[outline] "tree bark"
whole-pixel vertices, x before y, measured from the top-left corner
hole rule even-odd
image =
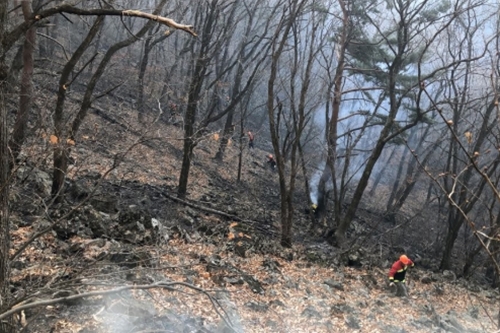
[[[469,213],[472,209],[474,205],[478,200],[480,195],[486,184],[485,180],[481,179],[474,193],[467,194],[473,178],[475,171],[473,167],[466,167],[468,168],[459,179],[460,186],[455,190],[460,194],[451,193],[451,188],[453,188],[453,183],[458,180],[452,179],[446,188],[448,193],[453,197],[452,199],[462,208],[465,213]],[[458,218],[454,215],[459,214],[454,207],[450,207],[450,211],[455,211],[448,216],[448,229],[443,255],[441,260],[440,269],[450,269],[452,251],[459,231],[465,220],[462,218]],[[496,98],[493,98],[486,109],[481,127],[478,131],[478,138],[474,144],[473,151],[476,152],[481,151],[489,133],[491,132],[492,128],[489,124],[491,117],[495,115],[496,105]],[[454,152],[452,164],[458,165],[458,155],[456,149],[449,148]],[[458,167],[454,166],[452,170],[458,170]],[[452,147],[457,147],[456,142]],[[494,171],[489,169],[489,172]]]
[[[44,19],[60,13],[63,13],[86,16],[126,16],[143,18],[151,21],[155,21],[166,26],[176,29],[185,31],[195,37],[198,36],[191,25],[180,24],[172,19],[166,17],[160,16],[156,13],[151,14],[135,10],[122,10],[99,8],[101,9],[91,9],[79,8],[70,4],[64,3],[64,4],[43,10],[35,12],[29,21],[23,22],[7,33],[5,31],[2,40],[3,54],[7,53],[19,39],[31,26]]]
[[[36,37],[36,30],[34,26],[31,26],[27,31],[25,35],[25,39],[22,52],[23,68],[21,81],[20,98],[19,107],[9,145],[12,156],[11,162],[14,163],[18,157],[25,139],[25,132],[29,114],[31,110],[33,95],[33,87],[32,80],[34,65],[34,52]],[[31,1],[23,0],[21,4],[23,15],[25,20],[28,21],[32,15]]]
[[[163,41],[171,35],[169,34],[165,34],[160,37],[152,41],[152,36],[148,36],[144,45],[143,51],[143,55],[140,64],[140,69],[138,79],[138,91],[137,106],[138,118],[139,122],[143,123],[144,121],[145,106],[144,93],[144,80],[149,60],[149,56],[154,46],[159,43]]]
[[[114,54],[120,50],[134,43],[140,38],[145,35],[148,30],[154,25],[154,21],[148,21],[135,35],[119,42],[110,47],[99,64],[94,74],[91,78],[87,85],[80,109],[73,121],[69,136],[72,141],[75,141],[77,133],[91,106],[93,93],[96,86],[99,80],[104,73],[107,66]],[[64,124],[62,110],[60,113],[56,112],[54,116],[54,121],[56,129],[56,135],[59,139],[59,143],[56,147],[54,153],[54,171],[53,179],[52,194],[57,200],[61,200],[63,196],[63,188],[68,166],[70,147],[67,143],[66,136],[63,128]],[[162,0],[155,9],[154,14],[158,14],[165,4],[167,0]]]
[[[216,23],[218,10],[217,7],[217,1],[212,1],[209,6],[208,13],[204,23],[201,44],[194,67],[189,86],[188,99],[187,106],[184,118],[184,134],[183,157],[179,179],[179,183],[177,193],[180,198],[185,198],[186,194],[193,151],[196,145],[196,141],[194,136],[195,132],[195,123],[201,91],[204,81],[209,58],[209,51]]]
[[[305,122],[305,108],[307,93],[309,89],[312,65],[316,54],[312,41],[305,57],[307,62],[301,80],[302,84],[297,107],[293,103],[295,99],[294,85],[299,58],[296,50],[291,70],[290,89],[291,116],[293,123],[293,133],[294,137],[290,155],[289,170],[285,170],[285,146],[280,144],[280,117],[283,113],[283,104],[279,100],[276,107],[274,103],[277,98],[275,92],[275,85],[280,65],[279,61],[282,56],[285,45],[291,37],[289,32],[293,32],[293,39],[297,39],[298,33],[294,26],[294,22],[301,14],[307,1],[291,1],[280,21],[273,37],[270,73],[267,85],[267,108],[272,144],[276,159],[279,177],[281,222],[281,245],[285,247],[291,247],[293,239],[293,216],[294,212],[293,195],[298,167],[297,152]],[[311,31],[311,40],[315,40],[316,36],[317,25],[314,24]],[[289,180],[287,185],[287,175]],[[275,113],[277,107],[277,116]]]
[[[397,46],[394,50],[394,58],[389,66],[387,77],[387,89],[389,96],[389,113],[375,145],[365,165],[363,172],[354,192],[351,202],[345,214],[341,220],[335,232],[335,240],[338,245],[343,246],[346,232],[354,217],[375,165],[382,153],[383,149],[390,138],[394,136],[391,132],[403,98],[398,96],[401,94],[397,91],[397,84],[398,76],[403,65],[403,57],[407,50],[408,36],[407,17],[402,16],[398,25],[397,38]],[[413,126],[417,123],[416,121]]]
[[[6,86],[8,69],[6,68],[5,57],[6,50],[2,47],[6,31],[8,17],[7,8],[7,1],[1,1],[0,4],[0,313],[7,309],[10,304],[10,296],[9,279],[10,275],[9,260],[10,241],[9,214],[9,163],[8,136],[7,112],[6,105]],[[5,333],[13,332],[14,330],[10,319],[0,321],[0,332]]]
[[[377,187],[384,176],[386,171],[390,169],[386,168],[382,168],[375,176],[375,180],[374,180],[369,192],[368,193],[369,197],[375,195]],[[390,162],[393,158],[397,149],[396,145],[392,150],[390,154],[387,159],[386,164]]]
[[[386,205],[386,219],[395,225],[396,222],[396,213],[393,209],[394,201],[397,195],[398,189],[400,185],[404,167],[409,153],[409,149],[404,149],[403,155],[399,163],[397,171],[396,176],[393,183],[392,190]],[[409,180],[407,177],[407,181]]]
[[[246,56],[245,48],[246,48],[249,37],[251,30],[256,7],[254,7],[254,11],[251,13],[249,13],[248,22],[245,29],[245,33],[242,38],[243,40],[240,44],[238,54],[238,66],[236,72],[234,83],[232,85],[231,95],[231,99],[236,98],[241,92],[241,83],[245,69],[243,64],[245,60]],[[229,137],[234,131],[234,126],[233,122],[235,110],[235,108],[231,108],[227,114],[226,121],[224,127],[224,131],[220,141],[219,149],[215,155],[215,159],[221,161],[224,159],[224,155],[228,142]],[[240,137],[240,142],[244,138]]]
[[[69,153],[69,149],[64,138],[66,137],[64,126],[65,126],[64,115],[64,108],[68,86],[70,83],[70,76],[78,62],[83,55],[98,32],[101,28],[105,17],[98,17],[94,23],[86,37],[63,68],[59,82],[57,98],[55,109],[53,117],[55,126],[54,131],[54,135],[58,138],[58,142],[54,148],[53,158],[54,168],[53,173],[52,196],[61,199],[59,195],[63,188],[66,173],[68,164]]]

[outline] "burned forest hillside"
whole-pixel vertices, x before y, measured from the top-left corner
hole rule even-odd
[[[65,186],[65,201],[58,203],[50,202],[51,179],[49,157],[54,141],[48,133],[36,128],[24,150],[10,191],[13,253],[26,243],[27,248],[12,263],[12,290],[16,296],[33,295],[27,305],[50,299],[54,303],[28,308],[19,314],[17,324],[27,332],[230,332],[494,332],[498,295],[488,284],[479,268],[476,278],[466,279],[451,271],[439,271],[430,249],[434,240],[421,229],[434,212],[408,208],[407,216],[395,225],[387,221],[378,205],[384,195],[382,185],[375,196],[366,199],[349,232],[350,247],[342,249],[330,245],[321,228],[306,212],[308,200],[301,175],[295,196],[294,243],[292,249],[279,246],[280,210],[278,174],[267,165],[264,138],[257,139],[253,151],[243,144],[241,181],[237,181],[240,147],[236,137],[228,147],[224,161],[214,159],[219,143],[217,132],[206,132],[194,151],[188,195],[180,200],[176,193],[182,149],[182,127],[158,119],[152,111],[145,125],[136,123],[137,113],[127,100],[117,96],[107,96],[94,104],[79,136],[71,147],[71,163]],[[390,264],[402,251],[415,259],[416,267],[409,272],[410,297],[394,298],[387,286],[387,274]],[[39,99],[50,99],[51,91],[39,93]],[[80,99],[75,91],[74,100]],[[33,239],[41,231],[43,235]]]
[[[26,0],[0,2],[0,333],[160,333],[354,332],[359,333],[500,333],[500,134],[499,3],[489,0],[410,1],[312,0],[232,0],[178,1],[156,0],[72,1]],[[395,277],[407,285],[407,295],[396,296],[402,284],[390,282]]]

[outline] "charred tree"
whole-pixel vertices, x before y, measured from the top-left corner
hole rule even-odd
[[[12,156],[11,162],[15,163],[20,153],[25,140],[28,117],[32,107],[33,91],[33,86],[32,79],[34,67],[34,53],[36,38],[36,28],[33,26],[26,31],[25,38],[22,50],[22,55],[23,67],[21,79],[20,99],[19,106],[13,130],[9,144]],[[21,1],[21,7],[25,21],[28,21],[32,15],[31,1]]]
[[[65,141],[61,140],[64,136],[64,109],[67,91],[70,84],[70,77],[75,67],[83,55],[102,26],[105,17],[98,17],[93,24],[86,37],[80,45],[75,51],[70,59],[63,68],[59,82],[57,98],[54,115],[54,119],[55,129],[54,134],[58,141],[54,143],[54,168],[53,177],[52,194],[56,199],[62,189],[68,164],[69,154],[69,147]]]
[[[7,82],[8,69],[5,62],[5,56],[7,49],[5,49],[3,44],[7,32],[8,18],[8,2],[3,0],[0,4],[0,312],[2,312],[10,307],[11,298],[10,281],[10,266],[9,261],[10,239],[9,198],[9,165],[10,155],[8,147],[8,121],[6,104]],[[10,333],[14,331],[14,326],[10,324],[12,320],[10,319],[0,321],[0,332]]]

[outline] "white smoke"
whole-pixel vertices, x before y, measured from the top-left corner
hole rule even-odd
[[[318,189],[320,178],[321,180],[322,173],[326,165],[326,162],[321,162],[316,169],[312,174],[310,180],[309,185],[310,195],[310,199],[313,204],[318,204],[318,197],[319,193]]]

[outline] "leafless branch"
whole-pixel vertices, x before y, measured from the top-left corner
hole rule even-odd
[[[210,301],[216,313],[224,322],[229,328],[236,332],[226,312],[225,311],[214,297],[212,297],[208,291],[190,284],[183,282],[157,282],[157,283],[141,285],[128,285],[106,290],[91,291],[69,296],[50,299],[41,300],[17,306],[0,314],[0,321],[14,314],[19,313],[25,310],[37,307],[46,306],[85,298],[115,294],[128,290],[145,290],[161,288],[173,291],[182,291],[179,289],[173,287],[178,286],[182,286],[196,291],[206,296]],[[222,313],[218,308],[222,308]]]

